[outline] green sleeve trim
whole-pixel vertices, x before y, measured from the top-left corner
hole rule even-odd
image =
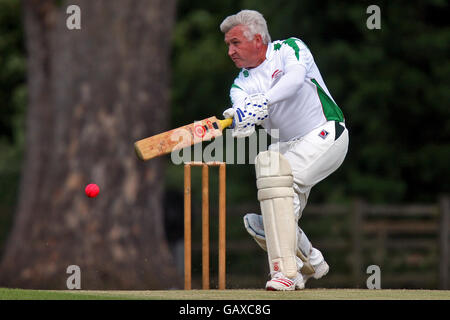
[[[287,44],[289,46],[294,50],[295,54],[296,57],[299,62],[299,53],[300,49],[296,42],[296,39],[294,38],[289,38],[283,42],[283,44]]]
[[[243,91],[244,90],[235,84],[232,84],[231,88],[235,88],[239,89]]]
[[[334,121],[343,122],[344,120],[343,112],[342,111],[337,105],[326,93],[314,78],[310,80],[316,85],[318,94],[322,105],[323,111],[325,116],[328,121]]]

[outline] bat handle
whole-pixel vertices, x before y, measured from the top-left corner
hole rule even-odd
[[[220,125],[222,129],[224,129],[231,126],[233,122],[233,118],[226,118],[228,119],[220,120],[219,121]]]

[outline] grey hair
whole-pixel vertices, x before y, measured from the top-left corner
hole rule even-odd
[[[266,21],[261,13],[253,10],[242,10],[235,15],[231,15],[224,19],[220,25],[220,29],[224,34],[231,30],[234,26],[242,25],[248,28],[244,32],[245,37],[249,40],[253,40],[253,39],[256,34],[260,34],[262,38],[264,44],[268,44],[271,40],[270,34],[269,34]]]

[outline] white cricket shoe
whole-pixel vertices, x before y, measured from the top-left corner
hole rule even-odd
[[[271,291],[292,291],[297,289],[302,290],[300,289],[304,289],[304,283],[302,275],[298,272],[297,275],[294,279],[289,278],[285,276],[280,272],[277,272],[266,284],[266,290]]]
[[[310,274],[302,276],[303,280],[303,287],[306,283],[310,278],[319,279],[326,275],[327,274],[329,270],[329,266],[324,259],[321,263],[316,266],[313,266],[313,267],[315,271],[313,274]]]

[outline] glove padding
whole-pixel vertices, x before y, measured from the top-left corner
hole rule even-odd
[[[244,99],[245,108],[253,117],[253,122],[257,125],[261,125],[268,116],[268,100],[264,94],[259,93],[257,94],[249,95]]]
[[[235,108],[230,108],[224,111],[223,114],[224,118],[234,118],[234,125],[232,135],[234,137],[240,138],[250,136],[255,130],[255,125],[261,125],[268,116],[268,101],[264,94],[254,94],[246,97],[243,105]]]

